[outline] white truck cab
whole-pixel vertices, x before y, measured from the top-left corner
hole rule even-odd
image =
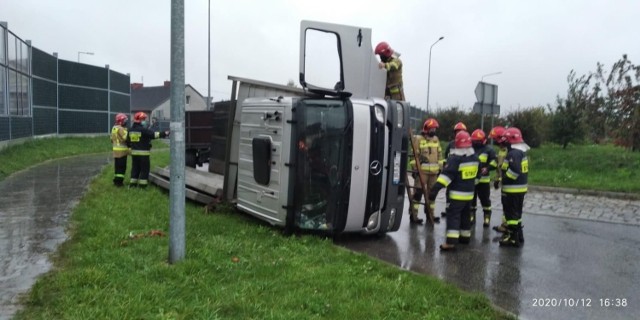
[[[300,80],[303,90],[271,90],[276,95],[255,97],[257,91],[245,90],[246,98],[238,96],[230,143],[225,178],[225,192],[228,199],[235,199],[239,209],[268,222],[289,229],[317,230],[334,234],[344,232],[383,233],[397,230],[400,226],[404,203],[408,140],[408,106],[403,101],[383,100],[386,70],[379,70],[371,44],[371,29],[309,21],[301,21]]]

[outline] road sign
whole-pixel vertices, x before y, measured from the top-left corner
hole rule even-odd
[[[475,93],[478,103],[487,104],[497,104],[497,99],[498,89],[497,85],[487,83],[480,81],[477,85],[475,89]]]
[[[477,85],[475,89],[475,93],[477,100],[473,107],[473,112],[478,113],[484,115],[490,114],[491,115],[499,115],[500,111],[500,107],[497,103],[498,88],[497,85],[487,83],[480,81]]]

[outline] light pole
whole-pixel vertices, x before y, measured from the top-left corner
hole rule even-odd
[[[499,72],[489,73],[491,74],[486,74],[481,77],[481,82],[483,82],[484,77],[492,76],[493,75],[497,75],[502,73],[500,70]]]
[[[94,53],[92,52],[86,52],[78,51],[78,63],[80,63],[80,55],[83,54],[90,55],[94,55]]]
[[[431,45],[429,53],[428,75],[428,82],[427,99],[427,103],[426,107],[427,115],[429,112],[429,102],[430,82],[430,77],[431,57],[431,52],[434,45],[440,41],[444,39],[444,38],[442,35],[440,38]]]
[[[207,106],[207,110],[211,110],[211,83],[210,68],[210,64],[211,58],[210,60],[211,52],[211,47],[210,24],[211,17],[210,10],[210,0],[208,2],[208,70],[208,87]]]

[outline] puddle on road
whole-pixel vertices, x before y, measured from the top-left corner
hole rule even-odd
[[[10,319],[17,310],[20,295],[26,293],[35,282],[38,276],[50,270],[52,265],[48,258],[67,237],[65,231],[70,213],[92,180],[110,160],[110,154],[102,154],[54,160],[15,174],[0,182],[0,320]]]

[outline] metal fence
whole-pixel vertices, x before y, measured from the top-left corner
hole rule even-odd
[[[97,134],[110,132],[116,113],[130,113],[130,76],[111,70],[108,65],[103,68],[59,59],[56,53],[49,54],[31,45],[30,41],[22,39],[9,30],[6,22],[0,22],[0,148],[13,140],[45,135],[66,134]]]

